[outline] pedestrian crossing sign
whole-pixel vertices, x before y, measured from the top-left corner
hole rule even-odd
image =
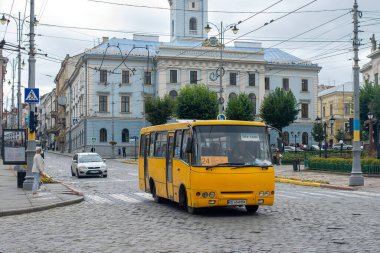
[[[25,94],[24,101],[27,103],[38,103],[39,101],[39,88],[25,88],[24,96]]]

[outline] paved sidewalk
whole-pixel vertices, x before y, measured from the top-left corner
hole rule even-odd
[[[13,166],[5,165],[0,165],[0,217],[3,216],[27,213],[44,210],[56,207],[69,205],[83,201],[84,198],[76,191],[67,187],[60,183],[44,184],[45,190],[40,191],[37,197],[33,197],[31,191],[25,191],[21,188],[17,188],[17,180],[16,173],[13,169]]]
[[[349,180],[350,174],[342,174],[327,172],[309,170],[305,170],[303,165],[300,166],[300,171],[298,172],[293,171],[293,165],[280,165],[282,166],[275,165],[275,172],[278,182],[280,178],[289,179],[296,179],[292,181],[296,181],[305,182],[307,186],[313,186],[329,188],[334,188],[344,190],[353,190],[376,191],[380,191],[380,177],[370,176],[364,176],[364,186],[356,187],[349,187]],[[312,183],[316,183],[316,185],[307,185],[308,182]],[[296,183],[302,185],[302,183]],[[294,183],[292,182],[286,182],[289,183]]]

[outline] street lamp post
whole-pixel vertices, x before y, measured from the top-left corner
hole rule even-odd
[[[17,29],[17,37],[18,45],[17,49],[18,53],[17,57],[18,61],[18,76],[17,97],[17,101],[18,113],[17,120],[18,118],[17,125],[19,130],[22,126],[21,125],[22,120],[21,89],[21,70],[24,66],[25,64],[23,60],[21,63],[21,48],[22,34],[22,30],[25,20],[29,17],[25,17],[21,22],[21,14],[19,11],[18,15],[18,19],[17,19],[11,15],[7,14],[6,15],[14,20],[18,28]],[[5,14],[3,13],[1,20],[0,18],[0,23],[3,25],[10,22],[10,19],[5,18]]]
[[[221,22],[220,27],[219,27],[213,23],[209,22],[208,22],[207,26],[203,28],[207,34],[208,33],[210,32],[212,28],[210,24],[216,28],[219,34],[219,43],[215,37],[211,37],[209,41],[210,42],[210,46],[215,46],[213,47],[219,46],[220,48],[220,57],[219,66],[215,71],[210,74],[210,78],[212,81],[216,81],[218,77],[219,79],[219,86],[220,84],[219,93],[219,113],[222,113],[223,111],[224,98],[223,97],[223,77],[225,73],[225,71],[223,67],[223,62],[224,40],[224,35],[227,30],[231,29],[234,34],[237,34],[239,30],[236,23],[228,25],[224,27],[223,26],[223,22]]]
[[[370,111],[369,113],[368,111],[369,127],[369,151],[371,155],[374,149],[373,144],[374,144],[373,139],[373,122],[372,122],[374,114]]]
[[[298,138],[300,134],[299,130],[297,133],[294,133],[292,130],[291,135],[292,136],[294,136],[295,140],[295,153],[297,153],[297,136]]]

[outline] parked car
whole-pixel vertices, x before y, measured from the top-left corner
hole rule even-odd
[[[311,145],[309,150],[315,151],[319,151],[320,149],[321,148],[317,145]],[[321,150],[324,150],[322,147]]]
[[[297,148],[292,146],[285,146],[284,148],[284,152],[296,152],[294,151],[300,152],[304,152],[304,150],[303,150],[298,147]]]
[[[79,178],[87,176],[101,176],[105,178],[107,177],[107,166],[105,162],[105,159],[102,159],[100,155],[96,153],[76,153],[73,158],[72,160],[71,167],[71,172],[72,176],[76,176]]]
[[[333,144],[332,148],[335,150],[340,150],[341,148],[344,150],[352,150],[353,146],[352,148],[352,145],[348,145],[344,143],[343,142],[343,148],[342,145],[342,144],[338,143],[337,144]]]

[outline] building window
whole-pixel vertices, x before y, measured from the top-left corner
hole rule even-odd
[[[105,128],[101,128],[103,129],[100,129],[100,139],[99,137],[100,142],[107,142],[107,130]]]
[[[350,115],[351,107],[350,103],[344,103],[344,114],[346,115]]]
[[[122,73],[122,83],[124,84],[128,84],[130,82],[129,79],[129,71],[125,70],[123,70]]]
[[[303,132],[302,137],[302,144],[304,145],[308,145],[308,133],[307,132]]]
[[[230,85],[236,85],[237,81],[236,83],[237,75],[237,73],[232,72],[231,74],[230,72]]]
[[[282,136],[283,138],[283,142],[286,147],[289,143],[289,133],[288,132],[284,132]]]
[[[237,97],[236,93],[233,92],[229,94],[229,99],[236,98]]]
[[[194,10],[195,6],[195,2],[191,2],[191,6]]]
[[[100,83],[102,83],[106,84],[107,82],[107,70],[100,70]]]
[[[255,74],[249,74],[248,79],[249,77],[249,86],[255,86]]]
[[[197,79],[198,81],[197,75],[197,71],[190,71],[190,84],[197,84]]]
[[[177,70],[170,70],[170,83],[177,83]]]
[[[250,93],[249,96],[250,101],[253,106],[253,113],[255,116],[256,112],[256,95],[254,93]]]
[[[144,84],[147,85],[151,85],[152,81],[151,83],[151,72],[149,71],[145,71],[144,74]]]
[[[197,22],[196,17],[195,19],[194,17],[190,19],[189,24],[189,29],[191,34],[196,34],[197,32]]]
[[[377,86],[379,84],[378,79],[378,73],[375,73],[374,76],[374,82]]]
[[[121,96],[121,112],[125,113],[130,112],[130,97],[128,96]]]
[[[99,98],[99,112],[107,112],[107,96],[103,95],[100,95]]]
[[[322,111],[322,117],[325,117],[326,115],[326,111],[325,106],[323,106]]]
[[[174,36],[174,20],[172,20],[171,32],[171,36]]]
[[[176,100],[176,99],[178,95],[177,91],[173,90],[171,92],[170,90],[169,96],[172,100]]]
[[[303,92],[307,92],[308,90],[308,80],[306,79],[302,79],[302,90]]]
[[[309,107],[308,109],[308,104],[304,103],[302,103],[301,106],[301,118],[307,119],[308,117],[309,119],[308,111]]]
[[[334,115],[333,114],[333,106],[334,105],[330,104],[330,116]]]
[[[283,78],[283,89],[287,91],[289,91],[289,79],[287,78]]]
[[[123,129],[122,132],[122,142],[129,142],[129,130],[127,129]]]
[[[265,90],[270,90],[270,78],[269,77],[265,77]]]

